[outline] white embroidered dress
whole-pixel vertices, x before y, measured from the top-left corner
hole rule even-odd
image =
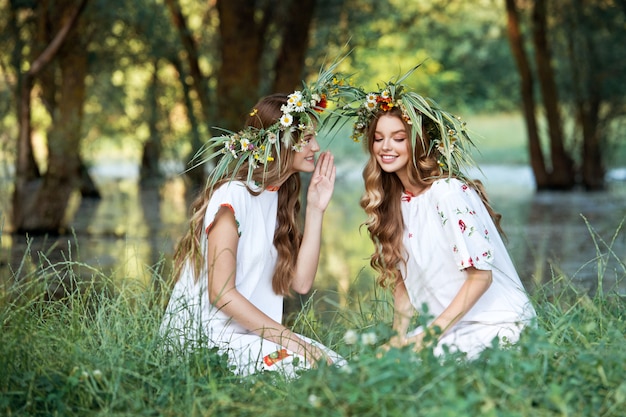
[[[172,292],[160,330],[171,342],[179,342],[181,347],[192,347],[198,343],[206,343],[210,346],[216,346],[228,354],[230,363],[234,366],[237,373],[245,375],[262,370],[281,370],[293,377],[295,370],[293,363],[294,354],[276,343],[266,340],[242,327],[210,303],[208,296],[208,274],[206,268],[201,271],[199,279],[195,282],[189,263],[184,269]],[[208,205],[204,220],[204,232],[202,243],[203,253],[206,253],[206,235],[219,209],[225,206],[233,211],[238,227],[239,239],[237,251],[236,288],[248,300],[273,320],[281,324],[283,312],[283,296],[275,294],[272,288],[272,278],[277,259],[277,254],[273,241],[277,218],[278,193],[266,190],[255,196],[250,193],[243,182],[229,182],[215,190]],[[323,349],[332,357],[338,357],[335,353],[315,341],[299,335],[303,339]],[[309,367],[300,357],[299,367]]]
[[[481,270],[492,270],[492,285],[464,317],[444,334],[435,350],[438,355],[443,352],[442,345],[447,345],[450,349],[464,351],[471,359],[488,346],[496,336],[512,343],[516,342],[523,327],[529,324],[535,316],[535,312],[529,300],[504,244],[486,208],[476,192],[458,179],[442,179],[436,181],[422,194],[415,196],[404,194],[402,198],[402,213],[405,227],[403,241],[408,258],[406,268],[401,270],[411,303],[418,313],[423,313],[423,304],[428,307],[428,316],[434,319],[449,305],[466,278],[465,269],[471,266]],[[420,327],[408,333],[409,337],[422,331]]]

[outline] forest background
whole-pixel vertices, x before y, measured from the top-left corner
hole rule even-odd
[[[0,154],[10,187],[11,205],[5,205],[6,230],[35,234],[64,232],[67,226],[68,208],[77,195],[96,196],[100,193],[88,170],[98,159],[126,156],[140,164],[142,184],[164,178],[164,166],[174,161],[182,170],[216,126],[236,130],[250,107],[262,95],[276,91],[292,91],[332,59],[353,50],[339,70],[353,75],[354,83],[372,88],[422,62],[422,68],[408,81],[419,93],[435,98],[444,107],[465,115],[516,112],[524,117],[524,132],[510,131],[510,136],[526,136],[526,150],[512,148],[518,162],[531,164],[537,189],[604,189],[607,169],[624,162],[625,63],[625,3],[608,0],[509,1],[481,0],[469,1],[323,0],[283,1],[99,0],[1,0],[0,74]],[[193,191],[205,178],[204,166],[187,173]],[[347,142],[336,150],[341,158],[354,151]],[[504,134],[495,147],[506,145],[509,135]]]

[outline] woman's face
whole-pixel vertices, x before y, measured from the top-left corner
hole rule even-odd
[[[303,143],[302,150],[298,152],[294,152],[292,168],[292,172],[313,172],[315,168],[315,155],[320,149],[319,145],[316,139],[315,133],[312,129],[310,132],[305,132],[302,141]]]
[[[388,173],[404,173],[406,165],[410,162],[409,141],[409,135],[402,120],[396,116],[385,114],[378,119],[373,139],[372,148],[372,153],[382,170]]]

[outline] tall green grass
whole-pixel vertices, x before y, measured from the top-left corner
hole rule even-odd
[[[428,348],[416,354],[408,350],[392,350],[380,357],[377,348],[390,334],[391,311],[388,292],[375,289],[361,299],[355,298],[350,309],[338,309],[331,319],[320,320],[313,302],[306,304],[293,323],[298,331],[320,339],[348,359],[348,366],[341,368],[322,366],[302,374],[296,381],[288,381],[273,373],[241,379],[231,374],[226,357],[207,347],[188,352],[171,352],[162,348],[158,330],[168,287],[159,267],[154,268],[154,285],[142,288],[112,282],[108,277],[72,258],[52,265],[42,256],[37,269],[26,276],[3,277],[0,289],[0,415],[11,416],[421,416],[621,416],[626,406],[625,298],[617,293],[597,293],[591,296],[562,284],[568,277],[554,276],[552,284],[536,289],[532,297],[538,312],[538,326],[527,330],[515,348],[489,348],[477,359],[469,363],[454,355],[444,359],[435,358]],[[357,338],[352,341],[343,339],[348,330]]]

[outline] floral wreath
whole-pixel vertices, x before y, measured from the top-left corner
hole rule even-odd
[[[307,131],[315,132],[315,125],[320,125],[330,118],[321,119],[320,115],[327,109],[329,101],[340,103],[354,101],[358,90],[350,85],[344,77],[334,71],[343,58],[333,63],[327,70],[321,70],[317,80],[311,84],[303,83],[303,88],[288,95],[287,103],[281,107],[282,115],[277,122],[266,128],[257,128],[250,126],[237,132],[221,129],[225,134],[211,138],[194,159],[199,158],[201,164],[219,157],[209,177],[209,184],[213,185],[230,174],[234,175],[244,163],[248,162],[248,172],[247,181],[251,179],[253,172],[261,165],[265,166],[274,161],[274,155],[280,155],[280,143],[291,147],[296,152],[302,151],[307,142],[304,138]],[[255,116],[258,110],[253,108],[249,116]],[[338,117],[344,114],[333,113]]]
[[[396,107],[400,109],[404,120],[413,129],[410,135],[413,147],[418,136],[425,145],[424,131],[431,141],[428,154],[434,151],[438,152],[437,162],[442,169],[450,175],[465,178],[463,171],[476,165],[471,156],[471,150],[475,146],[468,134],[466,128],[466,123],[456,116],[440,108],[434,100],[406,90],[402,82],[418,68],[421,64],[414,67],[394,81],[387,82],[376,92],[365,93],[361,88],[356,107],[346,107],[351,116],[356,117],[351,138],[357,143],[366,138],[366,133],[375,116],[381,112],[387,112]]]

